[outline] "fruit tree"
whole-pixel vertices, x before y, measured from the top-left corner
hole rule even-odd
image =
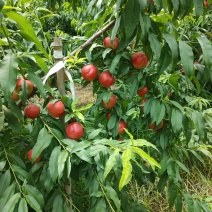
[[[212,158],[211,148],[212,142],[212,33],[211,29],[212,15],[212,0],[105,0],[65,1],[61,0],[47,1],[0,1],[0,14],[1,18],[0,31],[0,167],[0,211],[6,212],[11,211],[102,211],[148,211],[148,207],[130,194],[132,182],[136,182],[136,186],[155,184],[158,192],[166,194],[170,210],[196,212],[203,211],[208,212],[212,210],[211,205],[202,197],[195,196],[186,188],[183,177],[190,174],[192,167],[200,163],[204,165],[204,158]],[[90,87],[95,97],[95,102],[79,106],[74,86],[79,86]],[[86,196],[81,192],[86,189]],[[79,181],[82,188],[78,189]],[[83,195],[87,197],[85,203]]]

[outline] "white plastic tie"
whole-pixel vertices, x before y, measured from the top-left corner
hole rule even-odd
[[[55,50],[54,49],[53,56],[55,59],[60,59],[64,57],[62,51],[59,51]]]
[[[59,61],[56,65],[51,68],[44,78],[43,83],[44,85],[46,82],[46,81],[48,78],[50,76],[57,72],[63,68],[65,68],[64,63],[63,61]]]

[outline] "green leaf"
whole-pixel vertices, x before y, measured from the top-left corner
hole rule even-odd
[[[0,64],[0,84],[1,88],[4,93],[6,99],[9,99],[12,93],[15,88],[17,79],[17,72],[18,64],[16,55],[12,53],[8,53],[3,59]]]
[[[7,122],[8,122],[8,126],[11,128],[16,132],[20,131],[20,125],[21,127],[20,121],[14,114],[12,110],[8,109],[5,107],[4,110],[5,117]]]
[[[3,112],[0,112],[0,131],[3,129],[4,125],[4,121],[5,117]]]
[[[179,193],[178,194],[175,201],[175,208],[176,212],[182,212],[182,195],[183,194]]]
[[[171,63],[171,59],[170,61],[171,55],[168,45],[166,45],[162,48],[160,58],[159,57],[158,71],[157,76],[160,76],[168,67]]]
[[[15,191],[16,184],[14,183],[12,184],[8,187],[1,193],[0,194],[0,211],[2,211],[5,205],[9,200],[14,195]]]
[[[107,124],[107,126],[109,130],[113,129],[116,125],[118,121],[118,119],[116,115],[117,114],[112,114]]]
[[[66,160],[68,156],[68,152],[66,150],[62,150],[59,155],[58,160],[58,174],[59,178],[61,178],[63,174],[62,172],[63,172]]]
[[[38,135],[37,141],[34,147],[33,146],[32,155],[32,162],[34,162],[37,157],[42,153],[42,151],[50,145],[52,139],[52,135],[49,134],[45,127],[41,129]]]
[[[61,194],[59,193],[58,192],[54,199],[52,212],[57,212],[61,211],[61,210],[63,203],[63,199]]]
[[[10,19],[16,22],[21,31],[20,32],[20,33],[26,40],[34,42],[39,50],[48,58],[49,56],[43,47],[42,44],[38,39],[32,26],[28,20],[24,17],[16,12],[12,11],[4,11],[4,14]]]
[[[9,187],[11,180],[11,174],[9,168],[5,173],[1,175],[0,180],[0,195],[4,192],[7,187]]]
[[[42,212],[41,208],[39,204],[35,198],[29,195],[27,195],[25,196],[26,200],[31,207],[37,212]]]
[[[182,9],[181,10],[180,17],[182,18],[189,13],[191,9],[193,9],[192,1],[190,0],[180,0],[181,4],[181,8],[184,8]]]
[[[37,64],[44,72],[46,75],[48,72],[48,67],[44,59],[39,56],[40,55],[34,54],[24,54],[23,57],[26,57],[30,59],[36,63],[37,63]]]
[[[177,196],[177,186],[176,185],[172,183],[169,187],[168,190],[168,196],[169,208],[172,208],[175,202],[175,200]]]
[[[171,50],[172,54],[172,68],[173,70],[176,65],[177,60],[179,55],[178,49],[178,45],[176,41],[173,36],[167,33],[163,33],[163,36],[166,41],[168,44]]]
[[[160,106],[160,110],[156,121],[156,125],[159,125],[163,119],[165,115],[165,108],[164,104],[161,104]]]
[[[203,117],[201,113],[197,111],[193,111],[191,115],[192,120],[194,124],[194,126],[196,129],[200,139],[203,139],[205,134],[205,122]]]
[[[136,93],[138,89],[139,83],[138,84],[138,79],[139,78],[135,77],[132,84],[129,86],[130,96],[130,100],[132,100],[136,94]]]
[[[161,52],[161,46],[159,41],[156,35],[152,33],[149,33],[148,35],[148,39],[150,43],[150,46],[152,50],[155,55],[156,60],[159,60]]]
[[[14,170],[15,171],[17,176],[20,180],[24,182],[25,181],[26,181],[31,184],[34,184],[34,180],[31,174],[25,170],[20,167],[20,166],[13,164],[12,165],[12,166]]]
[[[122,164],[123,168],[121,178],[119,182],[119,190],[121,190],[128,182],[130,178],[131,180],[132,175],[131,174],[132,170],[132,166],[130,162],[132,154],[132,148],[129,148],[125,150],[124,151],[122,155]]]
[[[182,114],[184,114],[184,110],[182,106],[177,102],[172,100],[169,101],[174,105],[174,106],[180,110]]]
[[[109,68],[109,71],[112,75],[116,73],[115,70],[121,58],[122,54],[123,53],[118,53],[112,61],[112,62]]]
[[[109,199],[111,199],[116,207],[116,211],[119,212],[121,207],[121,202],[118,197],[117,193],[112,187],[108,186],[107,186],[103,188],[107,189],[106,190],[106,194]]]
[[[178,133],[182,127],[182,121],[183,115],[181,111],[177,108],[173,107],[172,109],[171,118],[171,122],[172,128],[174,132],[174,133]]]
[[[44,200],[44,198],[41,192],[36,188],[30,185],[26,184],[26,187],[25,185],[27,192],[27,194],[34,198],[38,203],[41,207],[43,207],[45,203]]]
[[[34,72],[32,70],[28,69],[27,68],[27,72],[31,81],[35,84],[41,96],[45,99],[46,97],[46,93],[44,87],[44,86],[40,77],[36,76]]]
[[[106,163],[104,171],[104,175],[103,177],[105,180],[108,174],[109,174],[111,170],[114,166],[116,161],[116,156],[119,154],[120,150],[121,149],[118,149],[114,150],[114,151],[110,156],[107,162]]]
[[[200,156],[196,151],[189,149],[190,152],[203,164],[204,164],[204,161],[202,157],[201,158],[201,154]]]
[[[71,177],[70,176],[71,170],[72,167],[71,166],[71,158],[69,155],[66,161],[66,166],[67,178]]]
[[[97,130],[93,130],[88,136],[88,139],[91,140],[95,138],[95,137],[99,135],[99,133],[103,130],[101,129],[95,129]]]
[[[158,115],[160,112],[160,101],[157,99],[153,99],[152,103],[151,104],[150,116],[152,120],[152,123],[156,121],[158,119]]]
[[[90,142],[85,140],[80,142],[76,142],[75,140],[67,139],[63,139],[62,142],[67,145],[68,145],[67,149],[70,153],[74,153],[85,149],[91,145],[91,143]]]
[[[144,146],[151,147],[158,151],[158,150],[155,145],[149,142],[144,139],[138,139],[134,140],[134,146],[139,146],[140,147]]]
[[[149,164],[154,167],[155,166],[159,168],[161,168],[160,164],[153,158],[141,149],[137,147],[133,147],[133,151],[138,154],[142,159],[143,157],[143,160],[149,162],[147,163],[151,163]]]
[[[184,193],[184,197],[185,203],[187,210],[188,211],[194,211],[194,202],[191,195],[188,193]]]
[[[212,54],[212,46],[209,40],[205,37],[197,37],[197,39],[201,46],[203,53],[204,62],[206,65],[207,66],[210,68],[212,67],[212,60],[211,62]]]
[[[115,37],[120,26],[121,21],[121,17],[120,15],[117,19],[116,17],[116,21],[111,33],[111,38],[110,36],[111,41],[113,41]]]
[[[139,22],[139,18],[138,18],[140,15],[140,8],[141,8],[138,0],[129,0],[125,6],[125,11],[123,12],[124,16],[124,27],[126,38],[126,40],[131,37],[131,36],[134,32]]]
[[[179,161],[176,160],[176,162],[181,169],[188,173],[189,176],[190,174],[190,172],[184,164]]]
[[[26,200],[23,198],[22,198],[19,203],[18,210],[18,212],[28,212],[28,209]]]
[[[6,161],[0,161],[0,170],[1,172],[4,168],[6,164]]]
[[[20,193],[17,193],[13,195],[6,204],[2,211],[3,212],[13,212],[15,207],[21,196]]]
[[[58,159],[60,152],[61,149],[60,146],[56,146],[52,152],[49,160],[49,170],[52,181],[55,182],[58,176]]]
[[[92,159],[88,152],[89,151],[83,150],[82,150],[78,152],[75,152],[76,155],[83,160],[91,164],[92,164]]]
[[[167,181],[168,177],[167,172],[164,172],[161,176],[160,178],[157,186],[158,192],[162,192],[164,189],[167,183]]]
[[[200,16],[203,12],[203,2],[198,0],[194,0],[195,13],[198,19]]]
[[[179,41],[179,46],[180,54],[182,65],[184,69],[185,73],[187,76],[191,76],[193,70],[194,64],[194,55],[192,49],[187,43],[186,41]]]

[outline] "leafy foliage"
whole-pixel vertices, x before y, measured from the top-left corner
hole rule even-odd
[[[72,183],[82,180],[88,192],[89,200],[86,210],[93,211],[146,211],[145,207],[129,196],[129,184],[133,178],[140,185],[145,185],[147,181],[158,182],[157,186],[159,193],[167,189],[168,202],[170,209],[174,207],[176,211],[182,211],[184,204],[188,211],[210,211],[209,206],[201,199],[196,199],[184,189],[183,175],[190,175],[190,169],[197,161],[204,164],[204,157],[212,158],[211,152],[212,128],[211,96],[212,68],[212,51],[210,26],[212,1],[208,0],[209,7],[204,7],[204,1],[181,0],[167,1],[154,0],[154,3],[146,0],[118,1],[71,1],[30,1],[21,1],[5,2],[0,1],[0,14],[1,18],[0,33],[1,56],[0,72],[0,211],[70,211],[70,207],[76,211],[83,211],[82,204],[78,201],[80,194],[75,191],[71,191]],[[69,80],[65,80],[64,73],[60,71],[54,76],[50,77],[44,86],[42,80],[54,63],[51,43],[55,35],[64,40],[63,54],[68,57],[65,64]],[[84,80],[79,71],[87,63],[95,65],[100,73],[108,69],[115,79],[115,84],[105,89],[96,78],[92,83]],[[69,95],[69,90],[74,91],[74,83],[93,87],[93,92],[96,96],[96,102],[79,108],[73,94]],[[84,136],[78,141],[68,139],[66,135],[66,125],[73,121],[81,122],[85,128]],[[65,113],[63,118],[53,118],[48,114],[46,106],[53,97],[55,103],[59,98],[65,106]],[[115,20],[113,28],[96,37],[95,42],[89,42],[88,46],[81,48],[74,56],[72,51],[89,39],[97,30],[103,28],[110,20]],[[148,58],[148,65],[141,70],[135,69],[130,58],[134,52],[144,52]],[[23,116],[23,107],[33,102],[40,106],[41,112],[38,118],[31,120]],[[109,35],[112,41],[116,36],[120,41],[117,51],[103,46],[103,39]],[[28,85],[24,83],[18,87],[16,80],[20,77],[31,80],[34,85],[32,93],[28,93]],[[116,105],[110,109],[103,107],[102,101],[108,102],[113,93],[116,97]],[[148,86],[148,92],[142,99],[137,93],[138,89]],[[123,134],[118,132],[121,119],[128,124]],[[27,160],[27,152],[32,149],[32,161]],[[36,164],[35,159],[42,154],[42,160]],[[13,99],[14,90],[17,94],[17,100]],[[104,115],[110,114],[109,121]],[[61,21],[64,27],[58,28]],[[53,51],[55,57],[58,51]],[[61,84],[64,91],[61,93]],[[65,29],[71,27],[70,31]]]

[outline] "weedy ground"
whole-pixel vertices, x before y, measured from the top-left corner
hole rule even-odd
[[[204,166],[198,163],[194,166],[190,168],[190,175],[186,174],[188,173],[182,175],[183,179],[185,183],[185,189],[191,194],[194,199],[198,200],[202,200],[208,203],[212,211],[212,163],[211,159],[207,158],[206,157]],[[143,186],[139,186],[133,179],[129,185],[128,184],[129,190],[129,195],[137,202],[142,204],[146,207],[148,212],[174,212],[175,210],[174,208],[172,209],[169,208],[167,196],[165,191],[161,193],[158,192],[156,184],[149,183]],[[95,97],[92,92],[92,85],[89,85],[84,88],[79,85],[75,85],[76,96],[78,99],[78,106],[82,106],[91,103],[95,102]],[[85,187],[83,180],[79,182],[73,182],[73,189],[76,191],[80,191],[80,202],[82,203],[81,208],[82,212],[87,212],[89,204],[89,199],[88,192]],[[187,212],[184,206],[183,212]]]

